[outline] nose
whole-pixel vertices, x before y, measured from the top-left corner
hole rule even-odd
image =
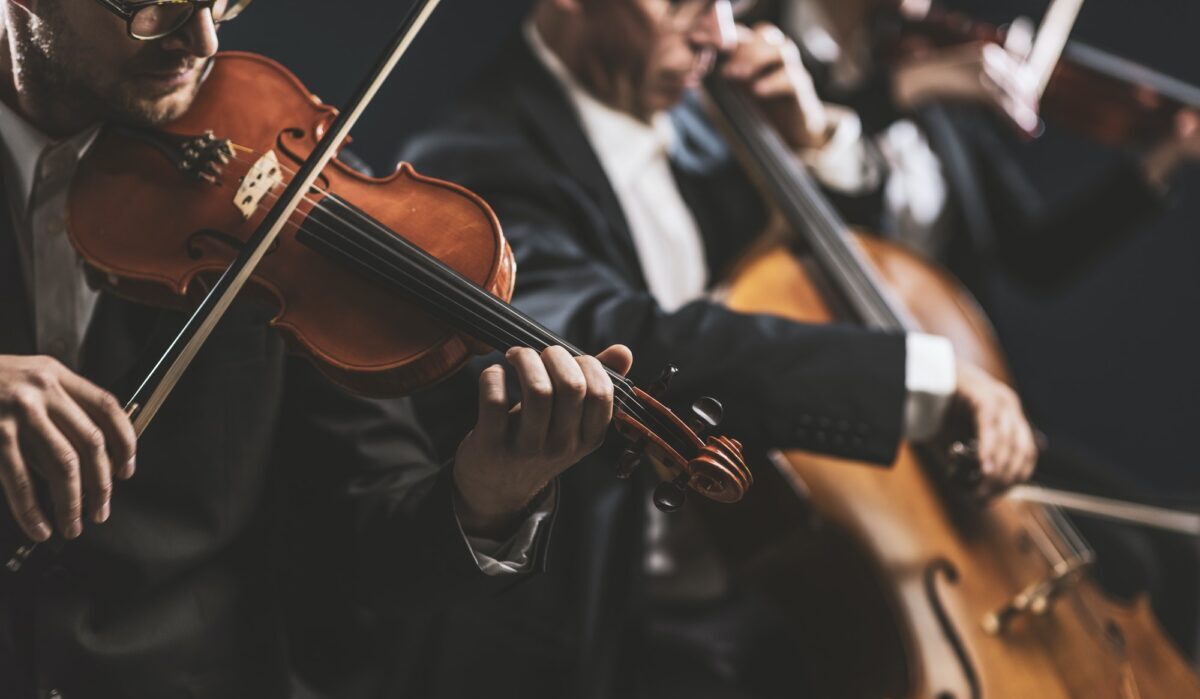
[[[692,32],[692,41],[699,45],[712,48],[722,52],[730,51],[736,46],[737,40],[736,24],[732,7],[730,0],[716,0],[697,21]]]
[[[185,51],[201,59],[212,57],[217,51],[219,45],[217,35],[216,26],[210,9],[206,7],[196,11],[183,27],[162,39],[164,48]]]

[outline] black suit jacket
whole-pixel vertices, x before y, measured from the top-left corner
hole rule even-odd
[[[714,395],[724,402],[726,419],[719,430],[761,445],[814,449],[882,463],[891,461],[900,435],[905,361],[903,338],[845,326],[811,327],[773,317],[736,314],[713,302],[697,301],[669,314],[658,307],[646,286],[629,229],[616,196],[562,88],[519,39],[511,43],[465,99],[441,125],[415,138],[404,155],[423,173],[461,183],[484,197],[497,213],[517,257],[516,305],[589,352],[617,342],[629,345],[636,356],[633,377],[645,386],[669,361],[680,368],[667,400],[681,410],[699,395]],[[511,696],[628,696],[631,663],[639,662],[637,642],[646,617],[641,585],[646,490],[613,479],[612,453],[570,470],[562,482],[560,514],[550,552],[548,574],[526,585],[502,606],[482,604],[452,615],[446,626],[451,636],[434,671],[438,696],[463,696],[488,689],[488,678],[504,676]],[[673,162],[677,182],[701,229],[710,269],[723,271],[763,229],[766,209],[724,143],[691,100],[673,113],[684,146]],[[443,443],[454,444],[453,420],[435,426],[453,434]],[[756,492],[770,489],[769,480],[760,472]],[[438,399],[422,399],[434,414]]]
[[[175,698],[287,697],[289,612],[292,650],[330,677],[338,659],[313,649],[354,649],[347,618],[314,616],[315,600],[341,611],[355,607],[422,612],[512,583],[480,573],[454,519],[449,475],[437,467],[407,401],[374,401],[351,396],[328,382],[304,360],[286,356],[280,338],[265,325],[272,310],[254,303],[237,301],[139,443],[137,476],[116,486],[111,520],[103,526],[85,525],[84,536],[14,574],[0,570],[0,698],[39,699],[55,688],[65,697]],[[106,294],[101,297],[86,341],[83,375],[120,396],[128,396],[184,320],[183,314],[142,307]],[[30,354],[33,350],[26,293],[20,274],[7,206],[0,207],[0,354]],[[0,532],[16,532],[5,505]],[[413,659],[391,658],[393,668]]]

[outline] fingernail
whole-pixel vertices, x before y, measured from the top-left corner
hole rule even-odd
[[[82,524],[81,519],[78,518],[73,520],[67,530],[66,535],[67,539],[76,539],[82,534]]]
[[[132,477],[136,470],[136,458],[132,458],[123,465],[120,476],[124,479],[128,479]]]
[[[50,538],[53,533],[47,524],[43,522],[40,522],[34,526],[34,530],[35,538],[39,543],[44,542]]]
[[[105,502],[100,508],[96,516],[96,523],[101,524],[105,523],[109,519],[111,511],[110,503]]]

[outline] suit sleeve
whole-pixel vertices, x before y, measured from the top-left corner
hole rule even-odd
[[[451,469],[438,466],[407,399],[373,400],[352,395],[330,383],[304,359],[289,358],[278,451],[290,501],[286,509],[297,572],[301,575],[329,578],[325,582],[373,608],[397,611],[426,610],[503,590],[526,575],[488,576],[481,571],[454,516]],[[540,543],[534,543],[532,571],[540,568]]]
[[[458,132],[424,138],[408,155],[420,172],[460,183],[481,195],[494,208],[518,259],[515,305],[586,350],[594,352],[616,342],[628,345],[635,354],[634,379],[644,386],[670,362],[680,369],[667,400],[679,410],[701,395],[712,395],[724,403],[726,419],[719,431],[773,446],[803,448],[877,463],[890,463],[900,438],[904,389],[905,342],[903,335],[875,333],[849,326],[811,326],[769,316],[735,313],[714,302],[696,301],[667,314],[606,248],[615,235],[600,209],[574,179],[562,173],[556,175],[527,147],[500,148],[487,134]]]

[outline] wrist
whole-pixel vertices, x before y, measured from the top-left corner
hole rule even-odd
[[[545,489],[544,485],[537,487],[526,487],[511,483],[481,482],[470,477],[467,469],[461,469],[457,460],[453,469],[454,496],[454,508],[464,534],[496,540],[506,539],[518,527],[529,507]]]
[[[1158,145],[1148,152],[1142,159],[1141,163],[1143,176],[1147,183],[1159,190],[1168,190],[1170,180],[1182,159],[1173,142],[1167,142]]]

